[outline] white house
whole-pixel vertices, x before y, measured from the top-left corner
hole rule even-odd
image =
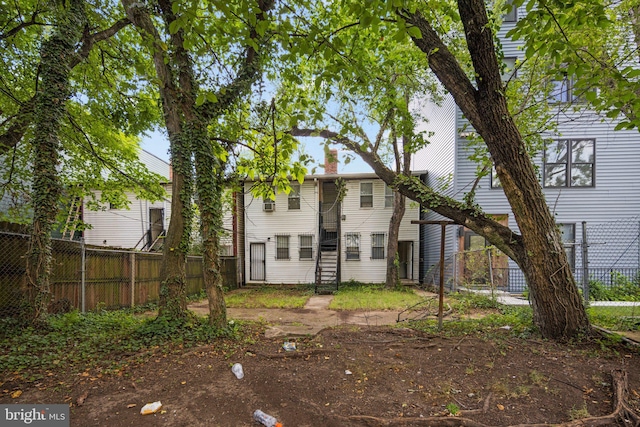
[[[149,250],[167,230],[171,214],[171,169],[169,163],[141,149],[140,160],[149,170],[162,176],[166,181],[163,185],[168,194],[166,198],[155,202],[139,199],[133,193],[127,193],[129,204],[128,208],[114,209],[107,207],[103,210],[91,210],[86,205],[86,201],[83,201],[82,212],[82,220],[91,227],[83,231],[84,240],[88,244],[130,249]]]
[[[307,176],[302,184],[294,183],[290,194],[278,193],[273,201],[252,196],[251,188],[254,183],[248,180],[244,185],[244,228],[245,276],[249,284],[313,284],[333,290],[338,283],[352,280],[367,283],[380,283],[386,281],[387,237],[393,202],[393,192],[373,173],[349,174],[338,174],[327,168],[328,174]],[[407,202],[407,209],[400,228],[399,249],[400,274],[402,279],[417,281],[419,258],[419,234],[417,225],[411,224],[411,220],[419,220],[419,205]],[[340,193],[345,194],[341,200]]]
[[[566,108],[566,103],[576,101],[571,91],[571,81],[557,82],[553,95],[559,114],[559,127],[557,133],[547,135],[549,141],[544,151],[534,158],[548,206],[554,215],[562,233],[568,255],[578,279],[592,277],[596,268],[608,269],[631,268],[630,276],[637,274],[640,259],[640,133],[636,130],[614,131],[616,123],[585,109],[576,112]],[[441,105],[430,104],[425,112],[430,122],[423,127],[433,133],[429,145],[414,156],[412,168],[428,170],[427,184],[438,189],[444,181],[449,185],[443,189],[447,195],[460,200],[476,181],[477,164],[468,159],[472,153],[467,135],[472,130],[449,95]],[[475,202],[487,213],[497,215],[499,220],[513,229],[518,230],[509,205],[497,180],[490,175],[481,179],[476,190]],[[485,246],[484,239],[462,226],[447,227],[445,252],[448,260],[461,251],[478,249]],[[440,233],[426,226],[424,236],[425,271],[420,272],[422,280],[427,270],[439,263]],[[498,283],[515,292],[524,290],[525,283],[514,262],[505,260],[497,268],[503,270]],[[499,34],[507,66],[522,54],[516,43],[504,36],[515,24],[518,15],[514,12],[507,17]],[[622,227],[618,237],[599,237],[596,242],[582,231],[614,221]],[[589,262],[583,266],[582,259],[586,255],[584,242],[589,243]],[[608,257],[598,255],[603,250],[615,251],[616,255]],[[424,215],[424,219],[441,219],[432,213]],[[449,261],[448,268],[456,264]]]

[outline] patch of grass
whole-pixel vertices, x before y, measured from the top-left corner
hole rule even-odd
[[[569,412],[570,419],[573,421],[574,420],[578,420],[590,417],[590,414],[586,406],[583,402],[583,406],[581,408],[577,408],[573,407]]]
[[[164,318],[146,318],[123,311],[110,311],[82,313],[75,311],[69,313],[50,317],[42,327],[22,327],[18,324],[4,321],[0,323],[0,372],[12,372],[29,380],[35,380],[45,375],[46,371],[63,368],[81,372],[96,368],[103,372],[115,371],[133,361],[141,360],[155,352],[195,346],[218,339],[231,339],[231,348],[252,337],[251,329],[253,324],[246,322],[236,322],[224,331],[210,327],[206,318],[191,316],[183,321],[171,321]]]
[[[447,411],[453,416],[455,416],[459,414],[460,413],[460,409],[458,405],[454,403],[448,403],[446,406]]]
[[[591,323],[609,330],[620,331],[631,331],[640,330],[640,306],[624,306],[606,307],[596,306],[594,307],[589,307],[587,310]]]
[[[479,335],[487,339],[492,339],[507,335],[526,338],[536,334],[536,330],[533,325],[531,308],[527,306],[503,306],[498,313],[490,313],[483,317],[476,319],[452,320],[444,319],[442,333],[448,336],[472,335]],[[430,320],[412,322],[412,327],[419,330],[430,333],[437,333],[437,320],[429,319]],[[454,317],[455,313],[449,317]]]
[[[492,296],[471,292],[466,292],[462,293],[452,293],[447,295],[447,297],[450,302],[451,307],[458,312],[462,314],[467,312],[472,309],[497,309],[501,306],[496,299],[491,297]]]
[[[236,308],[303,308],[311,295],[311,291],[305,289],[295,288],[282,288],[260,287],[261,288],[244,289],[231,292],[225,295],[225,302],[227,307]]]
[[[338,290],[334,296],[329,308],[333,310],[397,310],[406,308],[415,304],[421,301],[422,297],[414,293],[412,289],[402,288],[390,289],[385,289],[383,285],[361,285],[345,286]]]

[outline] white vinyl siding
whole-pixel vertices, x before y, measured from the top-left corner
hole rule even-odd
[[[304,284],[313,283],[315,276],[315,263],[299,259],[300,249],[300,239],[296,236],[303,235],[311,235],[315,237],[313,242],[317,242],[318,216],[318,189],[314,180],[310,179],[300,185],[300,209],[288,210],[289,196],[283,193],[276,194],[274,205],[276,209],[272,212],[263,212],[262,207],[262,199],[253,197],[250,190],[253,183],[244,183],[244,214],[243,221],[245,225],[243,249],[245,254],[244,271],[244,276],[250,279],[250,243],[261,243],[265,245],[265,266],[267,282],[258,282],[272,284]],[[289,261],[276,260],[277,243],[275,235],[289,235]]]
[[[137,199],[134,194],[128,193],[126,198],[130,201],[128,208],[93,211],[88,208],[85,199],[83,207],[83,221],[92,227],[83,231],[85,243],[92,245],[106,246],[127,249],[139,248],[140,250],[145,241],[140,241],[150,227],[149,209],[155,208],[164,210],[164,230],[168,229],[171,212],[171,204],[170,200],[171,186],[167,184],[165,188],[168,194],[167,199],[154,202]],[[100,192],[96,192],[97,197],[100,198]]]

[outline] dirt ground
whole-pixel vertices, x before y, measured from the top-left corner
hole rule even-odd
[[[640,353],[637,348],[622,347],[602,353],[598,342],[566,346],[542,340],[514,338],[504,328],[490,331],[491,336],[478,334],[454,337],[428,335],[408,328],[382,325],[382,320],[371,313],[360,317],[366,323],[357,325],[333,318],[317,333],[302,335],[283,332],[284,325],[305,328],[303,311],[290,311],[286,319],[271,311],[257,316],[272,323],[285,334],[265,336],[265,326],[256,327],[254,339],[240,346],[229,342],[217,342],[190,349],[158,349],[142,358],[115,374],[86,371],[55,374],[37,384],[27,384],[7,377],[0,387],[0,403],[71,403],[71,426],[256,426],[251,416],[257,408],[276,417],[284,426],[433,425],[506,425],[567,422],[579,416],[602,416],[613,412],[612,371],[622,369],[628,374],[628,402],[637,413],[640,406]],[[162,401],[162,411],[152,415],[139,415],[144,403]],[[242,363],[245,376],[239,380],[231,372],[232,363]],[[296,349],[288,352],[282,347],[285,342],[295,342]],[[24,392],[18,399],[11,399],[10,392],[18,388]],[[458,418],[447,416],[448,409],[458,413]]]

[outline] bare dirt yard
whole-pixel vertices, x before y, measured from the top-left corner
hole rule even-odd
[[[635,425],[606,415],[613,413],[619,397],[624,397],[617,410],[631,419],[640,407],[640,354],[636,348],[623,346],[605,347],[597,340],[573,345],[563,345],[534,338],[515,337],[510,330],[497,328],[460,336],[431,335],[405,327],[344,325],[325,328],[315,335],[265,338],[265,322],[244,326],[251,331],[245,341],[221,340],[194,348],[157,348],[146,354],[122,355],[130,359],[128,366],[110,372],[64,367],[35,382],[4,372],[0,389],[0,403],[70,403],[71,426],[253,426],[252,413],[258,408],[276,417],[285,426],[358,426],[489,425],[496,426],[574,422],[570,425]],[[140,415],[144,403],[162,401],[162,410],[152,415]],[[243,364],[245,378],[237,379],[231,371],[231,364]],[[295,342],[296,350],[288,351],[282,347],[285,342]],[[23,393],[17,398],[10,397],[17,389]]]

